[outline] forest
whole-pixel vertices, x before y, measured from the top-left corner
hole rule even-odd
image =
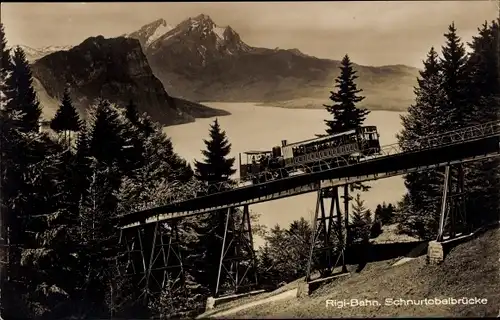
[[[227,182],[227,189],[232,187],[235,159],[230,157],[231,143],[216,119],[211,126],[202,159],[192,166],[174,152],[174,145],[162,128],[145,114],[139,114],[133,100],[125,106],[117,106],[101,99],[88,108],[88,116],[82,119],[71,102],[71,87],[66,88],[58,111],[50,123],[50,131],[40,130],[42,108],[33,89],[31,69],[22,48],[8,49],[3,25],[0,30],[1,56],[0,76],[1,216],[2,251],[1,256],[1,311],[4,319],[57,319],[190,317],[203,310],[206,298],[213,294],[224,232],[225,210],[179,221],[186,264],[185,293],[174,298],[163,294],[138,303],[141,289],[122,275],[119,259],[125,250],[119,239],[114,217],[144,208],[164,204],[167,199],[186,199],[214,183]],[[419,137],[498,120],[500,105],[499,22],[493,21],[481,25],[471,43],[463,44],[453,23],[448,27],[440,54],[433,47],[429,50],[415,88],[415,100],[402,120],[403,129],[397,137],[401,146]],[[350,244],[379,236],[384,225],[398,223],[400,232],[424,239],[436,237],[443,181],[443,170],[437,169],[405,175],[406,194],[398,204],[381,204],[372,212],[363,206],[362,194],[369,191],[369,186],[361,184],[351,185],[353,230]],[[310,223],[303,218],[286,227],[277,225],[269,230],[258,224],[258,214],[253,214],[254,230],[265,238],[267,244],[257,251],[257,273],[260,284],[273,287],[304,277],[312,230]],[[470,224],[476,227],[499,219],[500,161],[493,159],[464,165],[468,211],[473,213]],[[342,60],[339,75],[331,92],[331,105],[324,105],[332,117],[324,121],[326,134],[341,132],[363,125],[368,111],[355,106],[364,99],[356,85],[356,72],[347,54]]]

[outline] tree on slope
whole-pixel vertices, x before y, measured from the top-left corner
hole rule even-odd
[[[369,113],[366,109],[357,107],[357,104],[366,98],[360,95],[363,89],[358,89],[355,81],[358,77],[347,54],[341,59],[340,74],[335,80],[335,84],[336,91],[331,91],[330,100],[334,103],[331,105],[324,105],[326,109],[334,118],[330,120],[324,120],[327,126],[326,132],[330,135],[343,132],[361,127]],[[370,187],[360,183],[350,184],[351,190],[360,189],[366,192]]]
[[[360,194],[357,194],[352,205],[352,219],[350,237],[350,242],[355,243],[367,241],[369,239],[370,231],[371,215],[370,211],[364,206],[364,202],[361,198]]]
[[[196,195],[199,183],[192,179],[193,173],[190,167],[179,155],[175,153],[171,139],[166,136],[159,124],[151,122],[149,118],[138,115],[135,105],[131,102],[125,110],[125,136],[131,136],[142,144],[142,162],[123,177],[118,195],[119,199],[118,213],[124,214],[151,207],[163,205],[175,200],[181,200],[190,198]],[[150,299],[148,305],[151,312],[176,317],[190,308],[197,308],[196,304],[200,303],[201,296],[205,288],[201,287],[191,275],[192,269],[184,267],[184,282],[187,291],[186,295],[180,293],[173,298],[165,288],[159,297],[155,296]],[[198,224],[197,217],[184,219],[177,225],[182,245],[181,254],[185,266],[193,259],[198,258],[197,245],[198,235],[195,229]]]
[[[81,123],[79,116],[73,104],[70,96],[69,87],[65,87],[64,91],[60,106],[50,124],[51,129],[52,129],[58,133],[64,133],[64,138],[68,144],[70,143],[69,138],[69,132],[75,132],[79,131]]]
[[[7,269],[7,281],[3,289],[2,304],[5,308],[3,314],[11,316],[29,316],[27,306],[21,297],[29,292],[26,269],[21,266],[21,257],[23,249],[30,241],[28,224],[32,216],[36,214],[35,208],[42,210],[46,204],[40,196],[38,186],[31,181],[34,173],[41,165],[47,154],[47,137],[38,133],[38,123],[41,110],[36,99],[32,85],[31,73],[23,51],[17,47],[11,64],[2,65],[1,71],[2,101],[0,112],[1,134],[1,175],[0,179],[2,193],[1,200],[2,222],[7,224],[6,236],[8,247],[7,258],[9,262]],[[2,61],[8,61],[8,51],[4,46],[2,54]],[[2,46],[6,45],[3,40]]]
[[[424,69],[419,72],[418,85],[415,89],[416,100],[414,104],[409,107],[407,115],[401,116],[403,129],[397,137],[400,145],[404,151],[413,148],[417,140],[429,134],[440,132],[441,128],[446,117],[442,109],[442,103],[445,94],[442,88],[442,80],[438,56],[435,50],[431,48],[424,63]],[[442,182],[443,180],[436,169],[422,172],[408,174],[404,178],[408,194],[411,199],[409,203],[409,218],[402,222],[407,225],[402,229],[410,230],[424,238],[431,236],[439,217],[439,208]]]
[[[393,222],[395,207],[390,203],[387,205],[384,201],[382,205],[381,204],[377,205],[375,212],[376,220],[379,220],[384,226]]]
[[[11,56],[10,49],[7,48],[7,41],[5,35],[3,24],[0,21],[0,81],[0,101],[3,105],[6,101],[6,91],[7,87],[6,84],[6,80],[11,69]]]
[[[91,155],[101,162],[109,166],[115,165],[121,165],[123,161],[123,152],[125,145],[125,140],[122,134],[122,124],[117,110],[106,100],[100,100],[96,106],[94,106],[91,114],[92,122],[91,134],[89,144],[89,151]]]
[[[4,106],[7,100],[6,94],[5,93],[7,88],[5,81],[8,75],[10,68],[10,51],[7,47],[7,42],[5,36],[3,24],[0,21],[0,101],[0,143],[3,147],[0,153],[0,168],[5,167],[5,144],[7,140],[6,131],[7,128],[5,122],[7,119],[4,113]],[[3,288],[4,281],[8,278],[6,277],[8,257],[9,254],[7,244],[8,244],[7,233],[7,211],[3,204],[4,201],[0,201],[0,218],[1,222],[0,229],[0,242],[2,246],[2,249],[0,253],[0,259],[2,262],[0,265],[0,284]],[[5,186],[3,184],[4,177],[2,168],[1,172],[0,181],[1,185],[0,190],[0,199],[4,199],[3,191]],[[0,313],[4,314],[4,295],[0,294]]]
[[[42,110],[37,99],[33,84],[32,74],[25,53],[20,47],[16,47],[12,60],[12,71],[10,75],[6,80],[6,83],[9,89],[6,93],[8,99],[10,99],[4,108],[10,113],[17,115],[11,120],[15,122],[16,127],[23,132],[39,132],[39,123]]]
[[[444,94],[443,102],[441,107],[445,113],[443,121],[440,127],[440,132],[444,132],[457,129],[466,126],[470,123],[471,118],[471,114],[469,98],[470,91],[469,86],[469,71],[467,65],[467,55],[465,47],[457,33],[454,23],[448,27],[448,32],[444,35],[446,39],[446,43],[442,48],[442,57],[439,64],[441,70],[442,82],[442,91]]]
[[[47,149],[51,149],[44,163],[29,173],[32,185],[36,186],[36,196],[43,201],[31,201],[32,205],[37,208],[36,213],[30,217],[27,226],[30,236],[22,252],[21,264],[29,281],[25,284],[29,287],[27,297],[34,315],[41,317],[58,318],[72,314],[72,308],[71,299],[77,299],[81,273],[78,267],[79,243],[77,235],[78,217],[73,196],[73,182],[71,178],[71,166],[74,156],[68,149],[61,145],[47,145]]]
[[[231,149],[231,144],[229,143],[225,133],[221,128],[217,120],[211,125],[209,133],[210,140],[204,140],[207,149],[202,151],[205,158],[203,162],[195,161],[195,177],[200,181],[206,184],[209,192],[215,192],[219,190],[230,188],[230,178],[236,171],[233,167],[236,158],[227,158]],[[201,236],[199,240],[199,243],[204,253],[205,258],[199,262],[203,273],[197,276],[200,281],[209,287],[212,292],[215,291],[218,269],[224,234],[227,210],[222,210],[207,214],[203,219],[202,217],[201,226],[198,232]],[[211,190],[211,186],[219,183],[227,183],[221,188]]]
[[[500,106],[500,91],[498,57],[499,30],[497,20],[490,23],[485,23],[478,31],[478,35],[474,37],[469,46],[472,50],[468,63],[470,74],[470,92],[469,96],[473,108],[471,124],[486,123],[492,121],[498,121]],[[475,221],[468,221],[476,225],[498,218],[498,211],[500,207],[500,197],[498,193],[500,186],[500,161],[496,159],[489,159],[468,165],[469,170],[467,183],[470,194],[469,198],[475,199],[470,204],[470,211],[480,212],[480,215],[470,215]]]
[[[230,177],[237,171],[233,167],[236,158],[227,158],[231,149],[231,144],[228,142],[225,131],[221,131],[217,118],[210,127],[209,135],[211,140],[203,140],[206,146],[206,150],[202,150],[202,153],[205,158],[203,162],[195,161],[195,175],[198,180],[206,182],[208,185],[230,181]]]
[[[365,97],[357,95],[363,91],[357,88],[355,81],[358,77],[347,54],[346,54],[341,62],[340,70],[340,74],[335,80],[337,91],[331,93],[330,100],[334,103],[331,105],[325,105],[326,110],[333,116],[333,120],[325,120],[327,127],[326,132],[329,134],[334,134],[357,128],[361,126],[369,113],[369,110],[357,108],[356,104],[362,101]]]

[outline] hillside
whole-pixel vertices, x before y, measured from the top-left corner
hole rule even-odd
[[[498,315],[500,302],[500,276],[498,272],[500,231],[498,227],[484,233],[477,238],[456,247],[450,252],[443,263],[439,265],[427,265],[425,255],[398,266],[392,266],[396,259],[368,264],[360,273],[353,273],[347,278],[336,283],[324,285],[308,297],[300,299],[294,297],[243,310],[236,313],[228,314],[227,318],[274,318],[365,317],[439,317],[455,318],[460,317],[494,317]],[[418,300],[428,298],[463,298],[461,297],[487,299],[487,304],[466,305],[462,304],[450,305],[420,305],[394,306],[383,305],[386,298]],[[326,299],[341,301],[353,299],[362,300],[366,299],[380,301],[382,306],[352,307],[326,307]]]
[[[251,47],[244,42],[238,33],[229,26],[223,27],[217,25],[209,16],[201,14],[193,18],[186,19],[176,26],[170,26],[163,18],[153,22],[125,36],[139,40],[154,72],[169,93],[189,100],[230,102],[237,101],[263,102],[268,105],[287,107],[298,107],[323,108],[322,104],[328,101],[329,91],[333,88],[335,78],[339,73],[339,61],[335,60],[321,59],[304,54],[299,49],[272,49]],[[358,83],[366,98],[363,105],[372,109],[405,110],[412,102],[414,98],[413,87],[416,83],[417,69],[402,65],[375,67],[355,65],[359,76]]]
[[[57,97],[61,96],[66,84],[70,85],[72,98],[79,112],[84,116],[86,108],[100,97],[122,106],[128,103],[130,99],[134,100],[140,112],[147,112],[156,121],[166,125],[170,125],[190,122],[199,117],[209,117],[227,115],[225,111],[212,109],[205,106],[170,96],[165,90],[161,82],[155,77],[141,48],[139,41],[133,39],[121,37],[108,39],[100,36],[88,38],[78,45],[66,50],[53,52],[37,60],[31,65],[38,95],[48,110],[44,114],[52,114],[57,107]]]

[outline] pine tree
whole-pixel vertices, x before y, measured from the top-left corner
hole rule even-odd
[[[11,56],[10,49],[7,48],[7,41],[5,35],[3,24],[0,21],[0,81],[0,103],[2,106],[6,103],[7,95],[7,91],[6,93],[7,87],[6,82],[8,75],[12,68],[11,61]]]
[[[357,88],[355,81],[358,77],[347,54],[346,54],[341,62],[340,71],[340,75],[335,79],[337,91],[335,92],[331,91],[330,101],[331,99],[334,105],[325,105],[326,110],[333,115],[333,120],[325,120],[327,126],[326,133],[331,134],[338,133],[361,127],[369,112],[368,110],[359,108],[355,105],[365,99],[365,97],[358,95],[363,90]]]
[[[201,151],[205,158],[203,162],[195,161],[195,177],[200,181],[207,184],[209,192],[216,192],[225,188],[230,188],[230,178],[236,171],[233,167],[235,158],[227,158],[232,146],[227,140],[225,132],[221,130],[217,118],[210,127],[210,140],[203,140],[208,149]],[[200,227],[197,231],[201,236],[199,242],[205,257],[200,263],[204,266],[205,275],[197,275],[202,278],[197,280],[209,287],[213,293],[215,289],[223,238],[224,236],[227,210],[222,210],[208,214],[201,219]],[[210,189],[210,186],[219,183],[228,183],[224,188]]]
[[[93,120],[89,144],[90,154],[100,162],[102,162],[109,166],[123,162],[123,149],[125,142],[121,134],[122,132],[122,124],[120,121],[118,112],[113,108],[109,102],[105,100],[101,100],[93,110]]]
[[[134,170],[143,166],[145,160],[143,156],[144,152],[145,137],[142,131],[140,120],[136,106],[131,99],[125,110],[120,110],[122,126],[122,136],[124,141],[123,156],[123,170],[126,175],[128,175]]]
[[[394,216],[394,210],[395,212],[394,206],[390,203],[387,205],[384,201],[382,205],[378,204],[375,211],[375,215],[376,219],[374,220],[378,220],[384,225],[391,224]]]
[[[53,149],[49,155],[50,159],[33,172],[31,182],[36,185],[36,196],[44,199],[46,203],[31,202],[37,209],[36,214],[31,216],[27,225],[29,234],[33,235],[25,245],[22,252],[21,265],[29,276],[27,298],[30,302],[35,316],[56,318],[72,314],[71,299],[77,298],[80,272],[78,266],[79,243],[77,237],[77,213],[72,195],[73,182],[71,178],[71,164],[75,156],[68,150],[60,145],[48,145],[49,149]]]
[[[80,223],[79,238],[82,249],[80,260],[80,270],[84,270],[84,279],[82,295],[74,314],[82,314],[88,317],[99,317],[108,312],[110,306],[106,304],[110,286],[118,275],[116,268],[116,259],[121,249],[118,240],[118,236],[112,219],[116,214],[118,202],[117,194],[121,183],[119,168],[113,165],[109,165],[91,157],[91,174],[85,196],[81,198],[79,217]]]
[[[8,139],[7,130],[7,116],[4,112],[4,106],[7,101],[6,91],[8,87],[5,83],[11,68],[10,51],[7,47],[7,42],[5,36],[3,24],[0,21],[0,105],[0,146],[2,146],[0,153],[0,181],[1,185],[0,190],[0,246],[2,246],[0,253],[0,276],[0,285],[4,289],[4,284],[7,279],[7,266],[9,258],[8,241],[8,237],[7,233],[8,227],[8,214],[7,209],[4,205],[4,180],[6,177],[4,176],[5,156],[5,150]],[[0,292],[0,313],[4,314],[4,307],[5,302],[4,298],[5,294],[5,289],[4,292]]]
[[[418,80],[418,85],[415,89],[416,100],[414,104],[409,107],[408,114],[401,117],[403,129],[397,136],[399,143],[403,150],[409,150],[421,138],[434,133],[440,133],[448,116],[443,111],[442,105],[445,95],[442,84],[441,69],[438,56],[435,50],[431,48],[424,63],[424,68],[420,73]],[[406,219],[403,223],[408,224],[405,228],[417,232],[423,237],[430,236],[437,225],[439,214],[439,203],[443,178],[437,169],[409,174],[404,177],[408,194],[411,199],[409,209],[413,219]]]
[[[442,87],[444,95],[444,100],[441,107],[445,113],[445,121],[441,124],[440,132],[444,132],[457,129],[466,126],[470,123],[470,118],[471,112],[470,107],[469,96],[470,92],[469,87],[469,73],[467,65],[467,55],[463,44],[458,34],[453,22],[448,28],[448,33],[445,34],[446,42],[442,49],[442,57],[439,64],[441,70],[442,82]]]
[[[44,212],[49,205],[42,188],[35,182],[39,180],[40,169],[47,157],[47,137],[38,133],[38,124],[41,111],[33,89],[30,69],[22,50],[17,48],[14,53],[12,64],[9,59],[9,52],[6,48],[5,36],[2,30],[1,103],[0,115],[1,175],[0,180],[2,192],[1,196],[2,224],[6,222],[7,228],[5,237],[8,247],[7,258],[9,262],[6,271],[7,279],[3,279],[2,300],[3,311],[5,316],[32,317],[25,296],[29,294],[30,270],[21,266],[21,258],[24,248],[32,246],[31,228],[30,224],[33,216],[40,212]]]
[[[6,83],[9,89],[6,93],[7,97],[9,100],[5,107],[6,111],[13,115],[12,121],[14,122],[16,127],[23,132],[39,132],[39,124],[42,111],[36,96],[36,93],[33,87],[32,80],[33,82],[32,75],[25,53],[20,47],[16,47],[12,60],[12,71],[10,75],[6,80]]]
[[[470,80],[470,91],[469,98],[473,108],[471,124],[485,123],[492,121],[498,121],[500,106],[500,92],[498,58],[499,33],[498,22],[493,21],[490,26],[486,23],[478,30],[478,34],[468,46],[473,50],[467,63],[471,75]],[[477,225],[489,221],[497,219],[500,206],[500,197],[498,193],[500,186],[500,161],[496,159],[489,159],[468,165],[468,175],[467,188],[470,193],[469,198],[475,199],[474,203],[470,203],[470,210],[481,214],[470,215],[470,223]]]
[[[333,116],[333,120],[324,120],[327,126],[326,132],[330,135],[343,132],[361,127],[369,113],[366,109],[357,107],[357,104],[364,100],[364,96],[359,95],[363,89],[358,89],[355,80],[358,78],[348,55],[346,54],[341,61],[340,70],[340,74],[335,80],[337,91],[331,91],[330,100],[334,103],[331,105],[324,105],[327,111]],[[350,190],[360,190],[367,191],[370,187],[361,183],[355,183],[350,185]]]
[[[200,180],[211,184],[225,182],[230,180],[230,178],[236,171],[233,167],[236,158],[226,158],[229,154],[231,149],[231,145],[227,140],[225,131],[222,131],[220,127],[217,118],[210,127],[209,136],[210,134],[210,140],[204,140],[207,149],[202,151],[205,158],[203,162],[195,161],[195,176]]]
[[[80,128],[77,138],[76,143],[75,161],[72,166],[72,170],[74,181],[73,193],[75,198],[79,202],[84,195],[88,188],[89,180],[92,173],[91,166],[91,162],[89,130],[86,123],[82,122]]]
[[[438,55],[434,48],[431,48],[424,63],[424,69],[419,72],[420,76],[417,80],[418,85],[414,90],[416,97],[415,104],[411,105],[408,110],[408,114],[401,116],[403,126],[403,130],[398,136],[399,143],[404,150],[413,147],[413,143],[418,139],[433,133],[439,133],[443,125],[442,120],[445,116],[442,112],[442,105],[445,94],[442,88],[442,80]]]
[[[370,222],[371,220],[371,214],[368,209],[364,205],[364,200],[362,200],[359,192],[354,199],[354,203],[352,205],[352,219],[350,237],[350,243],[356,243],[366,241],[369,237],[369,228],[367,222],[367,216],[370,215]]]
[[[80,130],[81,121],[77,112],[73,104],[70,96],[69,87],[66,87],[64,91],[60,106],[50,124],[51,129],[59,133],[64,132],[64,137],[68,144],[70,143],[69,138],[70,132],[76,132]]]

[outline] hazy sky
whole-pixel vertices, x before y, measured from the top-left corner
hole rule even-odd
[[[231,25],[239,34],[248,45],[272,48],[297,48],[305,53],[319,57],[337,59],[348,53],[354,62],[365,65],[405,64],[420,67],[421,61],[431,46],[440,48],[448,25],[454,21],[462,38],[467,42],[485,20],[492,20],[499,16],[497,5],[492,1],[412,1],[320,2],[282,2],[166,3],[1,3],[1,19],[5,26],[9,45],[22,44],[34,47],[77,44],[90,36],[100,35],[112,37],[133,31],[154,20],[161,18],[174,25],[185,19],[202,13],[207,14],[220,26]]]

